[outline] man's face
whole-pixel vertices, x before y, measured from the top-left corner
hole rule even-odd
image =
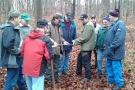
[[[92,17],[91,19],[92,23],[96,23],[96,18]]]
[[[85,18],[81,20],[82,24],[85,24],[88,20],[88,18]]]
[[[56,18],[54,21],[57,26],[60,22],[60,20]]]
[[[24,25],[28,25],[29,21],[27,19],[27,21],[23,19],[21,19],[21,24]]]
[[[20,16],[16,18],[14,18],[15,26],[19,25],[21,20],[21,17]]]
[[[104,26],[108,26],[110,22],[106,20],[103,20],[103,24]]]
[[[45,34],[47,30],[47,26],[45,26],[43,31]]]
[[[66,22],[70,22],[71,18],[67,18],[65,15],[65,18]]]
[[[111,22],[114,21],[114,17],[110,15],[109,16]]]

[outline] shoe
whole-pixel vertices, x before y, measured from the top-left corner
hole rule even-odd
[[[56,79],[56,81],[55,79],[56,83],[60,83],[61,82],[60,79]]]
[[[110,88],[113,88],[114,86],[114,84],[108,84],[109,89]]]
[[[117,86],[115,86],[115,88],[114,86],[112,90],[120,90],[121,87]]]
[[[48,86],[49,85],[52,85],[52,81],[48,80],[50,81],[47,81]]]
[[[60,72],[57,74],[60,76],[63,74]]]
[[[91,79],[86,78],[82,78],[80,81],[85,82],[87,82]]]
[[[81,75],[83,74],[74,72],[71,74],[76,75],[82,76]]]
[[[68,75],[69,74],[68,71],[64,71],[63,73],[64,75]]]

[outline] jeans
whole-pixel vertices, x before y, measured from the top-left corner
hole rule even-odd
[[[20,56],[19,59],[18,57],[16,61],[19,67],[17,68],[7,68],[7,74],[5,82],[5,86],[4,90],[13,90],[13,88],[16,84],[18,86],[18,90],[26,90],[25,84],[22,72],[22,59]]]
[[[80,51],[80,53],[78,55],[77,61],[77,65],[76,74],[80,75],[81,73],[82,75],[82,66],[84,66],[85,72],[85,78],[86,78],[90,79],[91,77],[91,67],[90,63],[91,59],[90,57],[92,57],[90,55],[91,51]]]
[[[44,90],[44,75],[42,76],[37,77],[33,77],[26,75],[25,74],[26,79],[26,83],[28,88],[28,90]]]
[[[68,72],[68,65],[70,53],[70,51],[64,51],[64,55],[61,54],[60,56],[59,69],[59,73],[62,73],[62,71],[67,72]]]
[[[109,84],[114,84],[119,87],[123,86],[124,84],[122,76],[122,64],[121,60],[115,60],[107,59],[106,67],[107,71],[108,81]]]
[[[58,80],[59,78],[58,73],[58,69],[60,57],[60,55],[54,55],[54,58],[51,60],[53,60],[54,74],[55,80]],[[45,79],[48,81],[52,81],[52,77],[51,70],[50,62],[47,62],[47,68],[45,74]]]
[[[98,49],[97,52],[97,72],[98,74],[102,74],[102,67],[103,55],[103,50]]]

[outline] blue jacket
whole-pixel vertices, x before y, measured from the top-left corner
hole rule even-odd
[[[105,50],[104,55],[108,58],[106,59],[117,60],[122,60],[124,58],[125,54],[125,43],[126,29],[125,24],[120,20],[118,19],[113,22],[112,23],[110,26],[110,27],[106,34],[105,46]]]
[[[73,20],[71,20],[70,23],[70,28],[69,32],[66,28],[66,26],[65,22],[61,22],[60,25],[62,29],[63,33],[63,38],[68,42],[71,44],[72,44],[72,40],[76,39],[77,35],[76,37],[76,26]],[[68,50],[69,52],[72,48],[72,46],[63,46],[63,50]]]

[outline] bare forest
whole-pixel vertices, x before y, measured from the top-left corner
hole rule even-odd
[[[79,36],[82,28],[82,24],[81,23],[78,19],[80,15],[80,14],[85,13],[89,15],[94,14],[97,16],[97,21],[101,26],[102,24],[102,18],[109,13],[110,10],[117,8],[121,11],[120,12],[119,18],[123,21],[125,22],[127,30],[126,41],[126,53],[125,57],[123,61],[123,71],[124,83],[125,83],[121,90],[135,90],[135,61],[134,63],[135,57],[135,7],[135,0],[0,0],[0,24],[4,24],[7,20],[7,16],[9,11],[14,10],[18,10],[22,13],[27,13],[31,16],[30,25],[32,26],[34,25],[36,20],[40,18],[45,18],[49,22],[55,14],[56,13],[61,13],[64,15],[68,12],[72,12],[74,20],[76,24],[77,30],[77,36]],[[91,65],[91,71],[92,75],[91,77],[92,79],[88,82],[79,82],[79,79],[84,76],[75,76],[74,73],[76,69],[77,60],[77,56],[80,50],[80,46],[74,46],[70,55],[69,70],[69,74],[60,76],[60,78],[62,82],[58,83],[56,83],[56,86],[57,90],[111,90],[111,87],[108,86],[107,79],[108,78],[103,75],[97,75],[95,70],[94,67],[94,55],[92,56]],[[0,69],[0,90],[3,90],[5,77],[6,75],[6,70],[1,68]],[[52,90],[52,86],[45,84],[45,90]],[[16,86],[14,90],[17,90]]]

